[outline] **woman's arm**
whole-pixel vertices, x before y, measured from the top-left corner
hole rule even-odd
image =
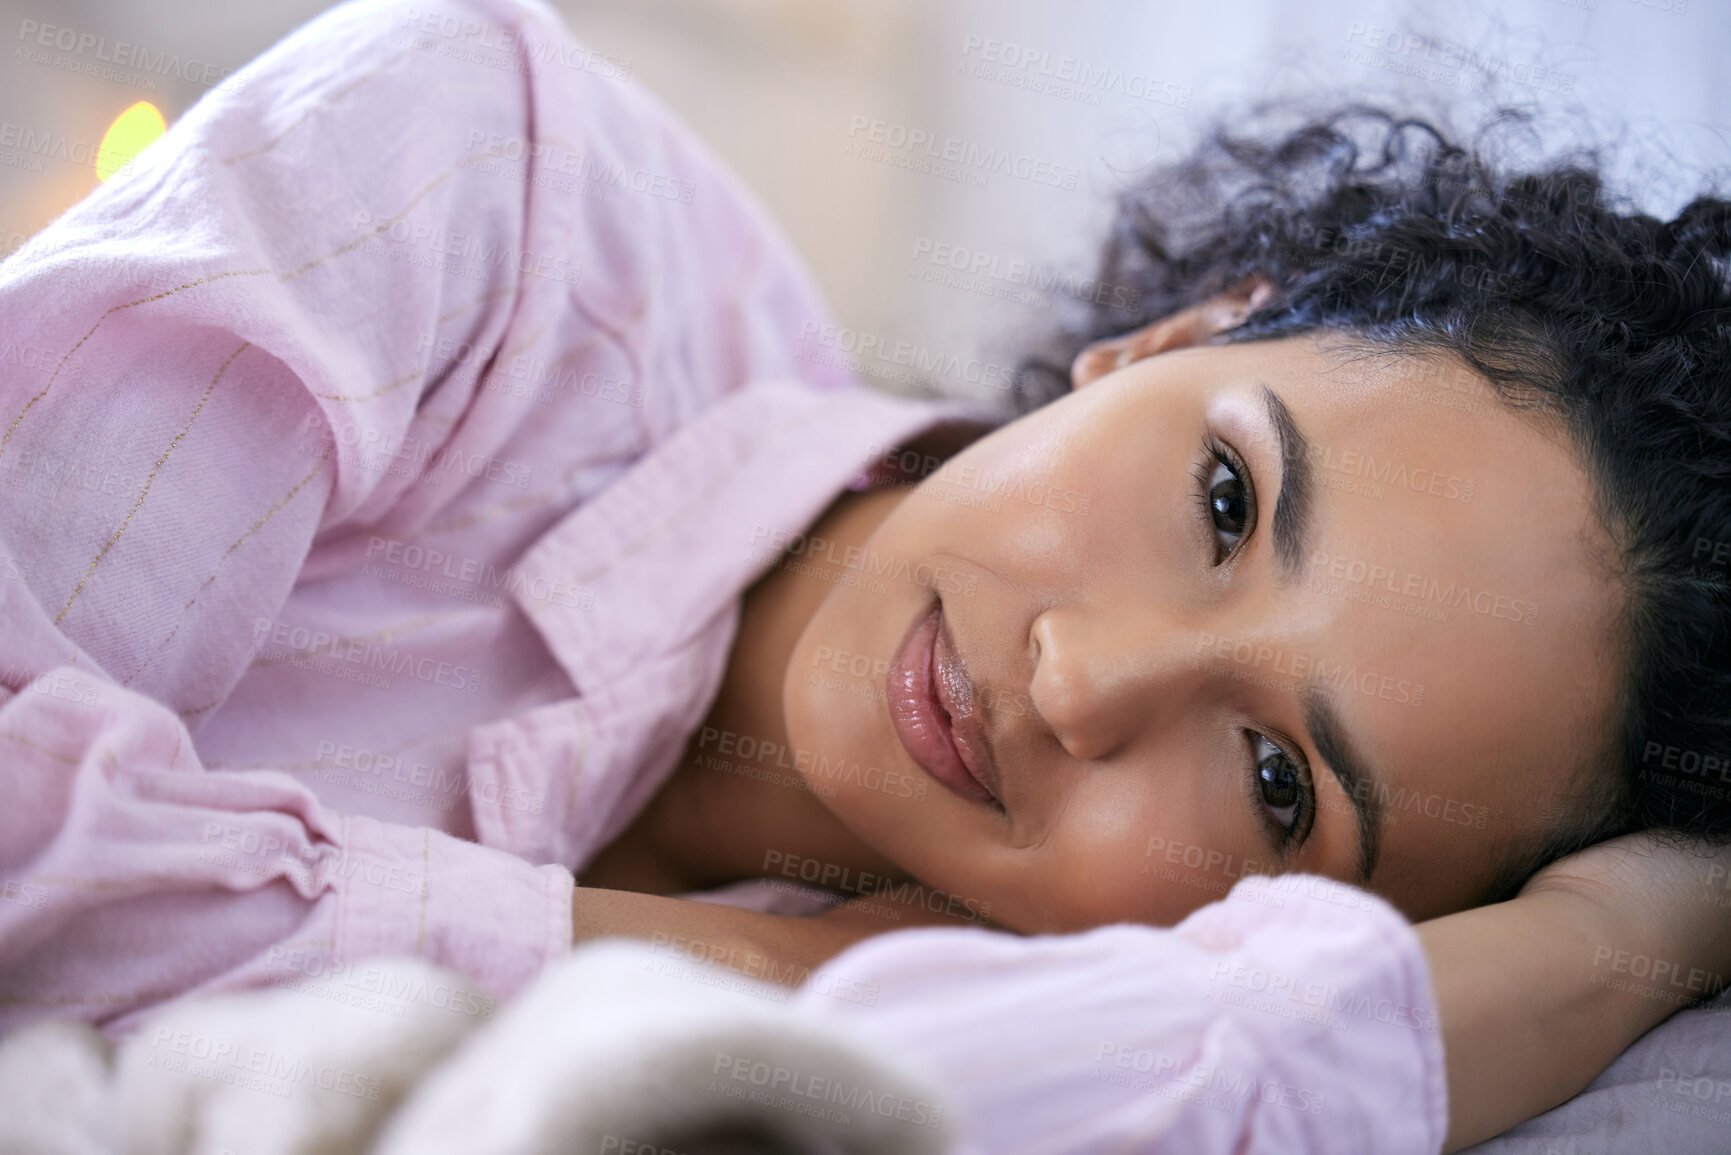
[[[1710,871],[1731,865],[1731,848],[1663,846],[1647,835],[1635,835],[1592,847],[1541,872],[1513,900],[1428,921],[1417,928],[1431,967],[1446,1054],[1450,1120],[1446,1150],[1452,1151],[1486,1139],[1577,1094],[1636,1039],[1686,1004],[1717,993],[1731,969],[1731,918],[1705,901]]]
[[[573,944],[609,937],[643,938],[673,958],[712,963],[744,975],[799,987],[822,963],[864,939],[892,930],[920,926],[958,926],[978,924],[909,906],[898,921],[889,922],[863,908],[868,900],[856,899],[809,918],[762,913],[728,905],[579,885],[573,892]]]
[[[1708,881],[1731,866],[1731,850],[1662,846],[1643,834],[1606,843],[1561,861],[1534,878],[1515,900],[1427,921],[1415,928],[1429,963],[1447,1064],[1450,1152],[1481,1141],[1573,1097],[1641,1035],[1687,1003],[1716,993],[1731,973],[1731,920],[1705,901]],[[577,941],[616,935],[649,939],[674,957],[715,963],[747,975],[796,987],[827,960],[862,940],[898,927],[844,904],[818,918],[793,918],[651,895],[578,888],[574,923]]]

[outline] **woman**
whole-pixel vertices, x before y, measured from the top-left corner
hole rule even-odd
[[[1486,381],[1536,368],[1545,318],[1599,283],[1559,284],[1532,325],[1463,265],[1318,251],[1313,275],[1294,262],[1322,217],[1252,188],[1210,238],[1119,249],[1115,275],[1142,280],[1142,314],[1104,317],[1067,397],[1000,428],[977,409],[868,395],[819,359],[827,316],[796,262],[727,176],[604,58],[573,46],[542,7],[494,0],[444,11],[367,3],[334,10],[250,66],[243,89],[200,103],[160,145],[6,263],[0,310],[16,348],[4,380],[7,687],[8,874],[29,899],[0,911],[7,1022],[71,1013],[122,1033],[165,997],[291,980],[378,954],[418,953],[507,995],[575,939],[636,933],[785,981],[863,937],[923,922],[977,924],[931,944],[959,961],[1003,950],[977,923],[1027,933],[1182,920],[1245,876],[1298,870],[1364,885],[1425,925],[1418,936],[1363,891],[1321,890],[1352,926],[1328,933],[1253,885],[1174,932],[1117,926],[1085,941],[1175,989],[1206,951],[1276,950],[1296,975],[1342,968],[1342,942],[1384,941],[1368,979],[1403,992],[1401,1022],[1347,1033],[1326,1076],[1346,1086],[1363,1063],[1417,1072],[1416,1144],[1485,1136],[1568,1095],[1672,1006],[1555,981],[1588,943],[1635,942],[1698,971],[1725,973],[1724,928],[1695,918],[1701,858],[1597,848],[1492,908],[1559,853],[1644,824],[1722,833],[1723,806],[1665,810],[1660,792],[1604,773],[1628,748],[1722,749],[1699,707],[1724,669],[1723,593],[1675,565],[1688,533],[1730,538],[1717,459],[1672,430],[1634,451],[1635,484],[1590,455],[1621,421],[1503,405]],[[1697,370],[1725,287],[1677,254],[1722,245],[1711,204],[1661,235],[1677,363]],[[1430,253],[1449,217],[1444,158],[1389,206],[1344,179],[1329,223]],[[835,908],[803,920],[667,896],[741,883],[762,909]],[[1260,895],[1265,936],[1195,938],[1209,919],[1243,920]],[[1534,256],[1516,245],[1469,266],[1514,277]],[[1260,164],[1300,179],[1305,139]],[[1361,1105],[1381,1128],[1406,1100]],[[760,881],[817,883],[786,901]],[[1452,1095],[1440,1095],[1439,1007]]]
[[[1724,278],[1704,256],[1726,240],[1726,204],[1703,198],[1669,224],[1614,210],[1592,171],[1572,168],[1507,181],[1428,128],[1367,114],[1309,126],[1271,144],[1225,138],[1132,200],[1100,279],[1135,288],[1139,314],[1100,306],[1070,372],[1045,370],[1074,393],[970,446],[914,489],[853,498],[851,520],[793,543],[813,565],[855,546],[861,575],[909,560],[932,580],[876,592],[856,582],[786,612],[790,646],[735,660],[710,726],[938,775],[961,799],[913,800],[852,783],[812,798],[807,809],[843,820],[827,858],[993,900],[994,919],[1024,931],[1182,918],[1200,896],[1151,886],[1139,869],[1148,839],[1200,845],[1215,884],[1256,867],[1305,870],[1371,887],[1416,920],[1509,896],[1541,865],[1622,830],[1660,827],[1720,835],[1729,821],[1722,758],[1676,752],[1726,750],[1726,581],[1704,561],[1727,530]],[[685,857],[690,886],[723,880],[697,866],[716,844],[680,831],[672,794],[710,792],[686,811],[713,814],[748,786],[697,761],[638,825],[664,832],[650,857],[664,871]],[[922,746],[932,693],[960,756]],[[871,680],[888,673],[887,702],[844,691]],[[786,724],[748,699],[784,703]],[[624,856],[617,842],[591,872]]]

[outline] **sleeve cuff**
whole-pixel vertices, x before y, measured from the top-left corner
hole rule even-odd
[[[1413,925],[1388,902],[1367,891],[1317,875],[1291,874],[1275,877],[1253,876],[1240,880],[1224,901],[1199,910],[1176,928],[1181,937],[1219,956],[1211,967],[1206,998],[1234,1007],[1250,1035],[1263,1035],[1274,1065],[1287,1067],[1288,1078],[1303,1078],[1306,1064],[1277,1045],[1280,1020],[1299,1020],[1327,1028],[1344,1069],[1379,1073],[1380,1079],[1336,1079],[1330,1091],[1329,1115],[1375,1121],[1378,1150],[1441,1152],[1448,1130],[1447,1080],[1440,1021],[1427,960]],[[1416,1109],[1389,1109],[1398,1087],[1410,1088],[1405,1104]]]
[[[343,855],[332,866],[338,901],[333,947],[334,958],[348,963],[380,955],[411,955],[466,976],[499,998],[508,998],[534,978],[543,966],[569,952],[571,943],[573,875],[561,865],[534,866],[510,854],[428,829],[398,826],[349,815],[342,830]]]
[[[1225,900],[1205,906],[1172,929],[1121,923],[1074,934],[1022,937],[974,928],[912,928],[871,938],[828,961],[824,985],[807,983],[799,1003],[824,1018],[845,1018],[911,1063],[920,1063],[945,1087],[963,1128],[958,1155],[1039,1155],[1056,1150],[1316,1151],[1435,1155],[1445,1140],[1448,1114],[1442,1048],[1428,968],[1418,938],[1395,908],[1363,891],[1312,875],[1243,879]]]

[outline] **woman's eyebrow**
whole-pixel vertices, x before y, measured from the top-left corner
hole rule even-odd
[[[1386,793],[1374,771],[1356,755],[1354,744],[1347,735],[1329,693],[1315,682],[1303,690],[1306,728],[1317,750],[1353,806],[1359,835],[1358,886],[1367,884],[1379,858],[1383,811],[1382,800]]]
[[[1265,383],[1261,383],[1268,418],[1276,436],[1281,464],[1281,473],[1273,520],[1272,534],[1281,583],[1290,583],[1298,577],[1307,552],[1306,541],[1312,484],[1308,442],[1282,399]]]

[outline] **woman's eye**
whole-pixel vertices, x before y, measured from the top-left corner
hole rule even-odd
[[[1210,434],[1203,441],[1204,455],[1191,473],[1195,483],[1193,494],[1200,508],[1201,529],[1213,537],[1214,565],[1219,566],[1239,549],[1247,535],[1253,533],[1257,516],[1253,483],[1243,462],[1232,448]]]
[[[1217,461],[1208,479],[1207,498],[1209,518],[1216,532],[1223,556],[1231,551],[1245,531],[1249,514],[1246,488],[1241,478],[1226,461]]]
[[[1256,735],[1254,745],[1256,764],[1256,789],[1261,801],[1282,829],[1290,833],[1297,824],[1304,796],[1304,787],[1301,771],[1287,753],[1261,735]]]

